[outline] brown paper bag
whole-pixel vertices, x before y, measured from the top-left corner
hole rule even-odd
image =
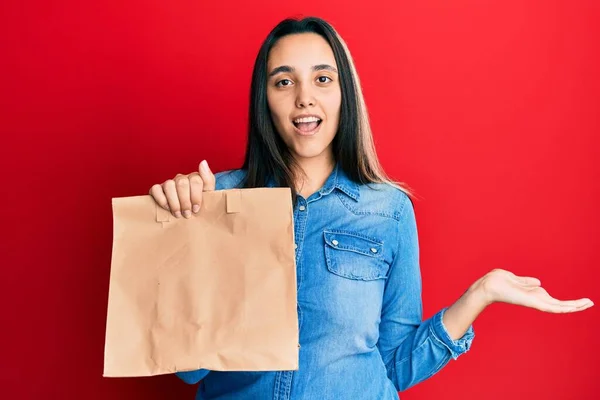
[[[205,192],[200,212],[189,219],[175,217],[157,205],[149,195],[112,198],[114,230],[105,344],[104,376],[117,377],[154,375],[201,369],[231,371],[298,370],[299,344],[293,218],[290,188],[250,188]]]

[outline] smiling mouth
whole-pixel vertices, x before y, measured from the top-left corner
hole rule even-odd
[[[317,121],[302,123],[298,123],[292,122],[293,124],[299,132],[304,134],[308,134],[312,133],[318,129],[322,122],[322,119]]]

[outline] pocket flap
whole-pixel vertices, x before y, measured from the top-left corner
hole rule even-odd
[[[383,241],[378,240],[364,235],[337,230],[325,230],[324,233],[325,242],[331,247],[336,249],[356,252],[365,255],[373,257],[381,257],[382,255]]]

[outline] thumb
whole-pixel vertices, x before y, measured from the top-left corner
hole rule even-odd
[[[199,172],[201,177],[203,181],[203,191],[214,191],[216,186],[216,180],[214,175],[210,169],[206,160],[203,160],[199,166]]]
[[[532,277],[519,277],[520,282],[525,285],[537,286],[541,286],[541,283],[539,279]]]

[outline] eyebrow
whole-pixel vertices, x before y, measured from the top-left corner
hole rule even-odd
[[[269,73],[268,78],[272,77],[280,73],[291,73],[295,71],[295,68],[287,65],[283,65],[275,68]],[[336,68],[327,64],[319,64],[315,65],[310,68],[314,71],[322,71],[324,70],[331,71],[337,74],[338,72]]]

